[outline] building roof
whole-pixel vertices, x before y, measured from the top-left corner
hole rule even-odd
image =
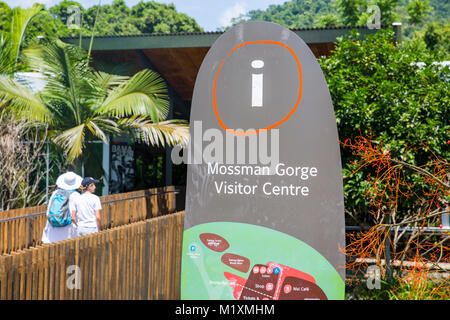
[[[93,45],[92,50],[128,50],[162,48],[207,47],[211,46],[223,32],[204,32],[182,33],[160,34],[145,34],[123,35],[110,35],[96,36]],[[350,30],[357,29],[362,36],[375,33],[377,29],[370,29],[365,26],[344,26],[340,27],[314,28],[290,29],[304,40],[307,44],[324,43],[334,43],[338,37],[349,34]],[[68,43],[79,44],[79,37],[64,37],[60,39]],[[82,46],[87,49],[90,42],[90,36],[82,36]],[[387,25],[380,28],[385,29]]]
[[[117,35],[95,36],[92,48],[93,60],[106,62],[113,65],[125,64],[131,67],[130,74],[150,66],[164,77],[182,100],[191,100],[196,77],[201,64],[208,50],[223,32],[198,32],[196,33],[150,34],[128,35]],[[352,29],[357,29],[361,37],[375,33],[377,29],[370,29],[365,26],[290,29],[306,42],[316,57],[330,55],[338,38],[349,34]],[[82,47],[88,50],[90,42],[90,36],[84,36],[81,40]],[[79,44],[79,37],[60,38],[66,43]],[[394,26],[394,30],[398,34],[399,26]],[[388,26],[381,26],[382,30]]]

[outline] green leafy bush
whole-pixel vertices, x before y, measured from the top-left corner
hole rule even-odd
[[[442,61],[442,57],[424,48],[420,49],[413,45],[397,46],[392,40],[394,36],[392,29],[380,31],[364,40],[360,40],[359,34],[355,31],[349,36],[340,40],[333,55],[327,58],[321,58],[320,62],[328,84],[334,106],[340,140],[353,139],[358,136],[371,137],[384,146],[385,150],[394,158],[402,160],[417,166],[423,166],[428,163],[433,153],[445,159],[449,158],[449,146],[450,82],[449,67],[442,67],[433,62]],[[350,150],[341,147],[343,166],[345,200],[346,211],[350,213],[361,223],[367,220],[366,213],[371,210],[368,194],[370,185],[365,182],[368,176],[374,173],[369,166],[352,175],[357,166],[353,163],[355,159]],[[421,203],[413,203],[407,198],[399,204],[398,211],[414,210]],[[420,179],[413,175],[406,177],[419,195],[423,190]]]

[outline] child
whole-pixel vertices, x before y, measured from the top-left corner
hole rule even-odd
[[[77,236],[82,236],[87,234],[94,233],[99,231],[101,226],[100,211],[102,208],[101,204],[100,199],[95,193],[96,185],[94,184],[99,182],[99,180],[96,180],[91,177],[85,177],[82,181],[83,194],[78,197],[75,202],[75,213],[72,217],[73,221],[76,225],[77,232]]]

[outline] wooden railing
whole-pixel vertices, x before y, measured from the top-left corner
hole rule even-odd
[[[156,188],[106,196],[101,197],[102,204],[101,219],[101,230],[103,230],[126,224],[143,220],[183,210],[184,206],[180,205],[181,201],[177,199],[179,197],[184,199],[184,187],[167,186],[169,187]],[[41,244],[42,232],[46,223],[46,206],[33,207],[0,212],[0,254],[10,253],[14,251]]]
[[[97,233],[49,244],[28,248],[0,256],[0,300],[43,299],[72,299],[179,299],[180,295],[179,286],[180,282],[181,254],[184,212],[170,214],[101,231]]]

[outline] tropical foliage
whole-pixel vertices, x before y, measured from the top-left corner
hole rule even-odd
[[[449,67],[443,67],[433,62],[442,61],[443,57],[426,49],[421,49],[414,46],[397,46],[389,40],[393,37],[392,31],[381,31],[363,41],[359,40],[355,30],[352,35],[341,40],[332,56],[320,60],[331,93],[335,111],[340,139],[344,142],[349,140],[353,141],[357,136],[370,137],[385,148],[391,157],[405,161],[419,167],[426,166],[434,154],[446,159],[450,156],[447,137],[450,129],[448,118],[450,111],[450,76]],[[355,172],[358,167],[350,149],[342,148],[341,151],[346,179],[344,185],[346,210],[359,224],[364,223],[371,208],[370,190],[372,186],[366,180],[377,175],[370,166],[366,166]],[[404,199],[395,208],[399,213],[417,209],[415,205],[420,206],[419,202],[413,205],[408,199]],[[423,185],[420,179],[407,177],[408,183],[415,187],[416,193],[420,195],[423,189]]]
[[[18,8],[9,11],[10,20],[0,19],[8,27],[0,35],[0,81],[6,85],[6,89],[0,101],[0,210],[7,210],[12,208],[23,207],[41,203],[45,196],[41,187],[40,182],[44,172],[45,161],[43,161],[45,142],[47,134],[47,128],[38,123],[25,120],[14,116],[10,106],[8,96],[18,93],[25,93],[23,88],[15,85],[14,72],[22,67],[21,51],[26,34],[27,27],[41,13],[41,7],[37,6],[26,10]],[[35,113],[46,112],[36,105],[36,98],[29,96],[24,100],[16,100],[18,109],[27,108]],[[0,11],[6,8],[0,5]]]
[[[450,5],[448,1],[432,0],[410,0],[406,1],[396,0],[338,0],[334,1],[330,0],[294,0],[288,1],[281,5],[271,5],[265,10],[252,10],[240,18],[247,20],[258,20],[271,21],[285,26],[291,28],[300,28],[320,26],[319,21],[324,19],[324,15],[329,17],[324,20],[330,20],[331,15],[338,25],[364,25],[368,17],[367,12],[368,7],[372,5],[377,5],[381,11],[381,24],[388,24],[396,21],[418,23],[432,21],[446,21],[448,24],[448,17],[450,13]],[[240,21],[237,18],[235,22]]]
[[[68,36],[79,36],[80,30],[68,27],[77,21],[70,18],[75,12],[69,9],[70,6],[76,6],[80,8],[81,17],[80,21],[82,26],[81,31],[83,35],[91,35],[93,31],[96,36],[109,35],[156,33],[196,32],[203,31],[195,20],[183,13],[178,12],[173,4],[164,4],[152,1],[141,1],[132,7],[128,7],[124,0],[114,0],[111,4],[97,5],[89,8],[85,8],[79,3],[75,1],[68,1],[64,0],[58,4],[45,10],[30,26],[28,33],[27,43],[38,35],[52,34],[59,37]],[[0,2],[0,30],[6,30],[9,24],[8,21],[11,16],[12,9],[4,2]]]
[[[280,24],[290,28],[302,28],[314,26],[318,18],[327,15],[331,15],[337,17],[335,8],[334,8],[332,0],[295,0],[293,1],[287,1],[281,5],[270,5],[267,10],[253,10],[248,12],[248,20],[257,20],[268,21]]]
[[[157,146],[172,145],[186,140],[188,135],[187,122],[167,119],[169,104],[166,84],[160,76],[151,70],[144,70],[132,76],[115,75],[95,70],[91,65],[89,55],[78,47],[65,44],[56,38],[52,28],[59,23],[45,11],[42,6],[36,5],[29,9],[16,8],[11,11],[6,5],[0,5],[0,9],[8,12],[10,19],[1,21],[3,30],[0,34],[0,159],[2,175],[0,186],[4,196],[0,209],[5,209],[42,203],[42,177],[45,170],[50,170],[56,176],[70,164],[77,160],[78,164],[91,160],[88,155],[83,154],[88,142],[95,140],[107,141],[110,136],[128,133],[147,144]],[[26,78],[30,75],[44,84],[42,90],[37,90]],[[52,22],[46,26],[36,30],[33,25],[39,19]],[[52,164],[46,169],[44,158],[50,156]],[[43,147],[50,141],[55,144],[47,145],[47,152],[43,153]],[[66,159],[57,156],[62,150]],[[48,155],[48,150],[54,150],[58,151]],[[17,71],[28,71],[27,76]]]
[[[1,109],[21,120],[38,121],[48,126],[53,141],[63,149],[67,155],[67,159],[71,162],[80,156],[86,141],[97,139],[107,142],[107,136],[130,131],[147,143],[154,145],[174,144],[185,140],[187,136],[186,123],[174,120],[166,120],[169,102],[165,83],[159,75],[150,70],[144,70],[131,77],[115,75],[97,71],[91,67],[89,57],[81,48],[66,44],[52,37],[43,40],[45,45],[31,46],[22,53],[28,28],[34,20],[46,15],[41,6],[35,6],[26,10],[18,8],[11,11],[11,19],[0,36],[0,93]],[[14,78],[22,57],[26,60],[26,70],[32,72],[45,82],[45,88],[36,94],[30,87]]]
[[[20,61],[19,62],[21,48],[25,40],[27,27],[31,24],[32,20],[36,18],[41,12],[42,7],[38,6],[35,6],[27,10],[23,10],[18,8],[11,10],[3,4],[0,4],[0,10],[2,10],[8,14],[9,18],[0,20],[4,24],[4,28],[0,29],[1,32],[0,37],[0,74],[11,76],[16,70]]]
[[[262,20],[274,22],[290,28],[300,28],[366,25],[369,20],[373,24],[374,12],[371,8],[374,4],[380,8],[380,24],[390,24],[394,22],[402,22],[403,39],[418,41],[429,48],[440,50],[448,55],[450,44],[449,27],[450,5],[449,1],[431,0],[339,0],[334,1],[328,0],[292,0],[280,5],[271,5],[265,10],[251,10],[246,14],[234,19],[233,25],[244,21]]]
[[[152,144],[176,143],[186,138],[186,126],[179,126],[179,121],[164,121],[168,113],[168,102],[167,89],[162,78],[152,70],[144,70],[131,77],[114,75],[93,70],[85,52],[78,47],[65,44],[58,40],[41,47],[29,48],[24,53],[31,71],[42,74],[46,84],[45,88],[36,95],[13,80],[4,78],[0,80],[0,97],[7,101],[12,112],[23,119],[38,120],[49,124],[50,131],[53,135],[53,141],[64,149],[67,154],[68,160],[72,161],[80,156],[86,141],[99,139],[107,143],[107,136],[117,134],[125,130],[138,131],[144,140]]]

